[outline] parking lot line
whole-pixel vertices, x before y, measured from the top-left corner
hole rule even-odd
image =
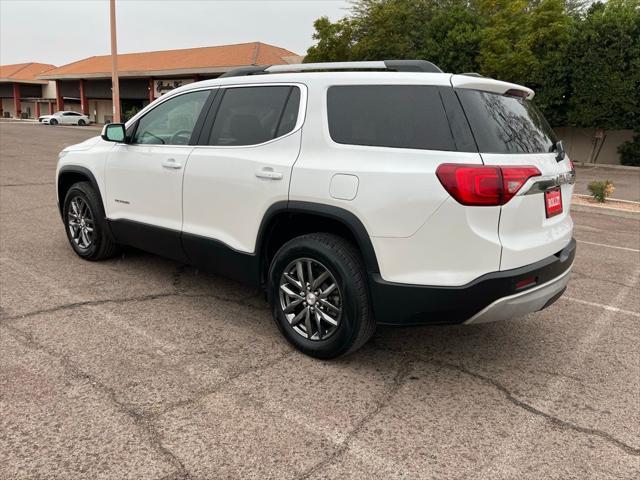
[[[638,253],[640,253],[640,249],[635,249],[627,247],[623,247],[611,245],[585,241],[581,240],[577,240],[578,243],[582,243],[590,245],[597,246],[606,247],[616,249]]]
[[[640,318],[640,313],[622,309],[608,305],[592,302],[571,297],[565,295],[560,298],[575,302],[604,309],[605,310],[617,313],[620,313]]]

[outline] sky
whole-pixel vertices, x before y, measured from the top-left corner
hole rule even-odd
[[[116,0],[117,20],[118,52],[123,53],[197,47],[259,41],[285,48],[302,55],[313,42],[313,21],[321,16],[336,20],[346,15],[350,4],[348,0]],[[0,0],[0,65],[30,62],[50,63],[58,66],[91,56],[109,54],[109,0]]]

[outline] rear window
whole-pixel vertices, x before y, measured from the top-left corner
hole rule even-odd
[[[329,88],[327,97],[329,128],[331,137],[336,143],[356,145],[455,151],[456,149],[438,87],[417,85],[354,85],[350,86],[334,86]]]
[[[472,90],[458,89],[457,92],[468,119],[480,152],[485,153],[545,153],[553,151],[557,140],[552,130],[541,113],[531,101],[522,98]]]

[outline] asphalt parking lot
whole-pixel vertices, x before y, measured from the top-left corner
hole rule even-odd
[[[564,297],[546,310],[516,321],[467,327],[379,328],[372,342],[351,357],[331,362],[315,361],[294,351],[279,334],[260,292],[158,257],[129,250],[122,257],[97,264],[77,259],[67,242],[55,202],[54,170],[59,149],[96,134],[95,130],[0,122],[0,479],[219,479],[228,478],[321,479],[414,478],[465,479],[631,479],[640,476],[640,220],[581,211],[574,214],[578,251],[570,285]]]

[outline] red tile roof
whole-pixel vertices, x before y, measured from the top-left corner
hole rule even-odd
[[[118,54],[118,69],[121,77],[223,72],[238,66],[284,64],[293,62],[291,57],[300,58],[295,53],[282,48],[259,42],[252,43],[172,50],[122,54]],[[53,79],[58,78],[108,78],[111,74],[111,59],[109,55],[91,57],[58,67],[44,73],[41,78]]]
[[[0,81],[7,82],[42,83],[47,83],[38,79],[38,76],[44,72],[55,68],[55,65],[30,62],[31,63],[26,63],[6,65],[0,65]]]

